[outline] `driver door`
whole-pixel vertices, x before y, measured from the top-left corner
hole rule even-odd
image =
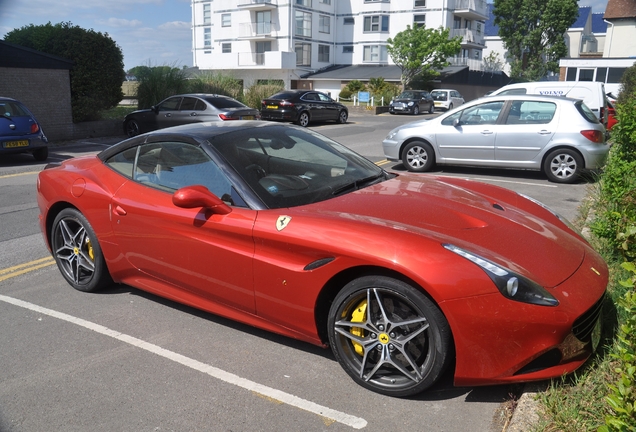
[[[114,194],[111,205],[111,220],[116,242],[120,248],[122,257],[144,275],[138,279],[143,284],[144,279],[155,279],[160,284],[153,284],[150,290],[155,291],[159,285],[164,294],[172,298],[187,300],[198,299],[220,303],[254,314],[253,268],[254,244],[252,231],[257,212],[247,208],[226,177],[214,162],[198,145],[175,141],[146,143],[135,148],[136,154],[135,171],[132,175],[134,181],[128,181]],[[173,192],[182,187],[201,183],[233,208],[229,214],[213,214],[204,208],[179,208],[172,203]]]

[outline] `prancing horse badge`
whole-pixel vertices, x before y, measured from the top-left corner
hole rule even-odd
[[[279,216],[276,222],[276,229],[279,231],[283,230],[289,223],[290,222],[292,218],[289,216],[282,215],[284,216]]]

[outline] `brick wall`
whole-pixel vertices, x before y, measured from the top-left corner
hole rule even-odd
[[[12,68],[0,67],[0,96],[11,97],[19,100],[31,110],[40,123],[45,133],[50,140],[72,139],[74,127],[72,119],[69,70],[63,69],[44,69]]]

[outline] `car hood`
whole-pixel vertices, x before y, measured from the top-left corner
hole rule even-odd
[[[393,103],[398,102],[405,103],[412,102],[416,101],[416,99],[406,98],[397,98],[392,101]]]
[[[550,212],[513,192],[493,186],[480,184],[479,193],[470,187],[474,182],[452,178],[401,175],[395,178],[340,197],[307,206],[331,218],[343,218],[364,224],[386,227],[415,234],[436,242],[454,244],[526,276],[531,276],[538,283],[547,287],[556,286],[576,271],[584,258],[586,246],[577,235],[569,230]]]

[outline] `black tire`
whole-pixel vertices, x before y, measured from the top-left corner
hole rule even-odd
[[[412,113],[414,115],[419,115],[419,107],[418,105],[414,105]]]
[[[578,180],[583,168],[583,161],[580,155],[576,152],[569,149],[563,148],[551,151],[547,156],[543,165],[543,170],[549,181],[557,183],[563,183],[567,184],[576,182]]]
[[[435,164],[435,156],[433,148],[427,143],[420,141],[415,141],[408,144],[403,150],[402,157],[403,164],[408,171],[417,172],[425,172],[431,170]]]
[[[309,124],[310,120],[309,113],[305,111],[304,111],[299,114],[297,121],[295,123],[303,127],[307,127]]]
[[[54,220],[51,236],[51,248],[59,270],[70,285],[77,290],[85,292],[94,292],[113,282],[111,278],[105,263],[101,249],[94,231],[86,218],[78,211],[72,208],[68,208],[61,211]]]
[[[445,371],[452,357],[451,331],[448,322],[437,306],[420,291],[401,281],[381,276],[365,276],[348,283],[336,297],[330,309],[328,321],[329,342],[335,357],[346,372],[360,385],[375,392],[396,397],[405,397],[419,393],[433,385]]]
[[[46,161],[48,157],[49,152],[48,147],[42,147],[33,151],[33,157],[34,157],[36,161]]]
[[[139,125],[137,121],[133,119],[126,121],[125,126],[125,134],[129,137],[133,137],[138,135],[141,133]]]
[[[434,103],[431,103],[428,113],[430,114],[434,114],[435,110],[435,108]]]
[[[337,121],[337,123],[344,124],[347,122],[348,118],[348,112],[345,110],[341,110],[339,113]]]
[[[447,111],[448,111],[453,109],[453,105],[454,104],[450,103]]]

